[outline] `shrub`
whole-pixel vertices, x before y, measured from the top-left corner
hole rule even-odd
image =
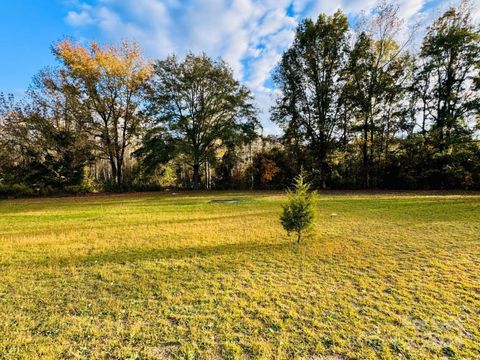
[[[288,198],[287,202],[283,207],[283,212],[280,219],[282,225],[289,235],[293,232],[297,235],[297,243],[300,243],[303,231],[307,230],[312,225],[314,218],[314,200],[315,194],[310,192],[309,191],[310,185],[304,182],[303,176],[299,175],[294,181],[294,189],[288,191]]]
[[[163,190],[163,189],[161,185],[157,183],[135,183],[131,185],[130,190],[137,192],[154,192]]]
[[[24,184],[0,184],[0,197],[15,197],[13,198],[26,197],[33,196],[34,194],[33,190],[29,187]]]
[[[32,196],[33,194],[33,190],[29,187],[23,184],[13,184],[11,188],[11,193],[16,197],[25,197]]]
[[[64,193],[69,194],[75,195],[79,195],[87,193],[83,187],[81,186],[83,185],[66,185],[68,186],[64,186]]]
[[[53,187],[52,185],[47,185],[43,184],[36,189],[38,195],[43,196],[51,196],[58,195],[62,194],[62,191]]]

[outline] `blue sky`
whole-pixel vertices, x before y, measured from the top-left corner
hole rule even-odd
[[[67,36],[85,43],[92,40],[103,42],[118,42],[125,39],[138,41],[148,57],[163,57],[174,52],[182,56],[188,49],[194,52],[204,51],[214,57],[222,57],[229,62],[238,78],[246,83],[254,92],[259,107],[263,113],[262,117],[266,133],[276,132],[276,128],[268,122],[268,110],[275,95],[269,77],[272,69],[282,53],[292,40],[296,25],[301,18],[316,17],[321,12],[331,13],[339,8],[346,12],[352,21],[363,11],[370,12],[379,0],[343,0],[339,1],[291,0],[86,0],[16,0],[2,2],[0,14],[0,91],[21,95],[28,88],[32,77],[42,68],[55,63],[50,51],[53,42]],[[401,14],[406,20],[407,26],[417,22],[427,24],[452,2],[444,0],[397,0]],[[473,0],[475,18],[480,18],[480,0]]]

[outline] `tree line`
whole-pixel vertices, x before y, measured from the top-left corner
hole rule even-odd
[[[381,3],[370,16],[362,18],[352,29],[345,14],[339,11],[330,16],[322,14],[315,20],[305,19],[298,25],[293,43],[284,53],[273,74],[277,98],[270,117],[282,130],[282,136],[260,136],[261,125],[252,92],[235,78],[231,69],[223,60],[189,53],[182,60],[175,56],[155,61],[145,60],[137,44],[125,42],[119,46],[103,46],[93,43],[86,47],[69,40],[60,41],[51,48],[59,66],[44,69],[34,78],[25,98],[19,101],[8,95],[0,95],[0,195],[26,195],[71,192],[146,190],[169,187],[190,188],[284,188],[301,172],[316,188],[467,189],[480,189],[480,146],[478,138],[480,111],[480,29],[472,19],[469,3],[463,3],[446,11],[426,29],[419,50],[412,50],[412,36],[404,34],[397,5]]]

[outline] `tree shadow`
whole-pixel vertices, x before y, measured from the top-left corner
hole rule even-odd
[[[97,253],[83,254],[68,256],[50,257],[32,261],[15,262],[16,265],[29,266],[69,266],[73,265],[82,266],[94,266],[110,264],[122,264],[135,263],[140,261],[167,260],[180,260],[186,258],[200,258],[219,257],[226,256],[236,260],[242,255],[248,255],[269,254],[269,257],[276,252],[280,252],[293,247],[291,242],[283,242],[279,243],[266,243],[262,244],[254,243],[242,243],[222,244],[211,246],[181,247],[177,248],[169,247],[156,248],[146,247],[125,247]]]
[[[22,235],[22,236],[33,235],[42,235],[47,229],[49,235],[60,235],[64,236],[68,233],[94,229],[100,231],[103,229],[109,229],[112,227],[111,218],[108,218],[108,213],[107,216],[91,216],[83,218],[76,218],[66,221],[71,223],[70,228],[66,228],[64,223],[60,225],[53,222],[49,223],[44,227],[38,227],[31,229],[18,228],[6,231],[0,231],[0,235],[4,237]],[[127,229],[135,226],[140,227],[144,227],[164,225],[169,225],[210,222],[216,222],[228,220],[237,220],[252,217],[268,216],[273,211],[259,211],[255,212],[237,213],[230,215],[206,216],[192,216],[185,213],[185,218],[147,218],[143,221],[138,221],[133,224],[126,222],[122,224],[115,224],[116,229],[126,228]],[[137,214],[142,216],[142,213]]]

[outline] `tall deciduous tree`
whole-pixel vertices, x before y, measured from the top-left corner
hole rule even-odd
[[[0,178],[9,183],[20,183],[40,189],[50,188],[58,190],[65,190],[67,186],[80,184],[83,179],[85,165],[92,160],[91,153],[87,136],[80,127],[67,125],[69,121],[67,119],[69,111],[65,103],[49,98],[47,107],[46,103],[35,101],[39,98],[27,97],[26,101],[20,102],[9,101],[8,111],[0,115],[0,167]]]
[[[284,128],[287,134],[293,137],[297,147],[302,141],[306,141],[315,160],[316,168],[320,175],[321,184],[325,188],[328,171],[328,156],[333,146],[333,136],[339,125],[341,116],[341,73],[345,64],[348,47],[348,20],[342,12],[338,11],[333,16],[320,15],[316,22],[307,19],[298,27],[294,43],[284,54],[274,76],[275,81],[281,91],[281,95],[274,106],[272,118]]]
[[[30,149],[32,142],[29,136],[29,131],[24,122],[24,111],[23,106],[16,102],[13,95],[6,95],[0,92],[0,182],[16,182],[19,178],[17,169],[20,168],[24,169],[28,167],[30,163],[29,159],[31,154]]]
[[[67,185],[80,184],[84,178],[86,165],[95,161],[94,153],[95,143],[90,135],[86,130],[91,114],[82,102],[76,91],[72,91],[72,87],[65,78],[65,73],[58,69],[47,69],[42,70],[33,80],[33,84],[28,91],[28,98],[31,104],[32,112],[27,119],[31,128],[41,135],[42,147],[46,153],[45,158],[48,162],[54,176],[53,182],[58,186],[63,184]]]
[[[57,44],[54,48],[54,53],[64,66],[62,70],[64,81],[68,82],[68,87],[77,97],[89,113],[88,122],[85,123],[87,130],[95,136],[99,141],[101,153],[107,158],[110,164],[112,176],[117,185],[121,185],[123,181],[123,168],[127,149],[139,133],[142,119],[139,115],[139,107],[141,106],[142,92],[152,72],[152,67],[150,63],[143,60],[139,47],[135,44],[124,42],[121,47],[109,46],[102,47],[95,43],[91,44],[89,49],[66,40]]]
[[[181,63],[176,57],[172,56],[162,61],[158,61],[154,66],[155,70],[151,83],[148,102],[148,113],[155,117],[158,126],[151,131],[157,131],[159,127],[166,131],[158,135],[169,139],[175,143],[176,153],[184,156],[193,169],[193,181],[195,189],[200,186],[200,167],[213,156],[216,149],[223,144],[230,143],[235,139],[251,136],[259,125],[251,92],[244,86],[234,79],[232,71],[223,60],[215,61],[205,55],[197,56],[189,53]],[[144,143],[143,154],[148,153],[164,146],[148,148],[148,143]]]
[[[352,129],[358,131],[361,135],[361,150],[363,166],[363,187],[376,186],[371,182],[375,175],[373,169],[374,161],[381,157],[384,147],[388,148],[388,141],[398,129],[396,123],[402,110],[398,108],[402,103],[403,99],[405,74],[410,60],[409,56],[402,51],[405,46],[401,46],[394,40],[401,28],[401,21],[398,17],[398,7],[391,4],[381,3],[376,10],[376,15],[361,28],[349,56],[348,64],[345,69],[345,75],[347,82],[345,89],[345,99],[351,106],[353,118]]]
[[[475,87],[475,79],[479,77],[480,63],[480,33],[471,20],[471,14],[468,3],[464,2],[460,6],[450,8],[430,26],[424,39],[420,54],[422,61],[417,77],[425,82],[424,89],[425,95],[421,100],[425,121],[431,125],[431,134],[433,142],[440,152],[445,152],[456,142],[465,140],[465,136],[470,133],[468,121],[472,125],[475,113],[478,112],[480,101],[480,92]]]

